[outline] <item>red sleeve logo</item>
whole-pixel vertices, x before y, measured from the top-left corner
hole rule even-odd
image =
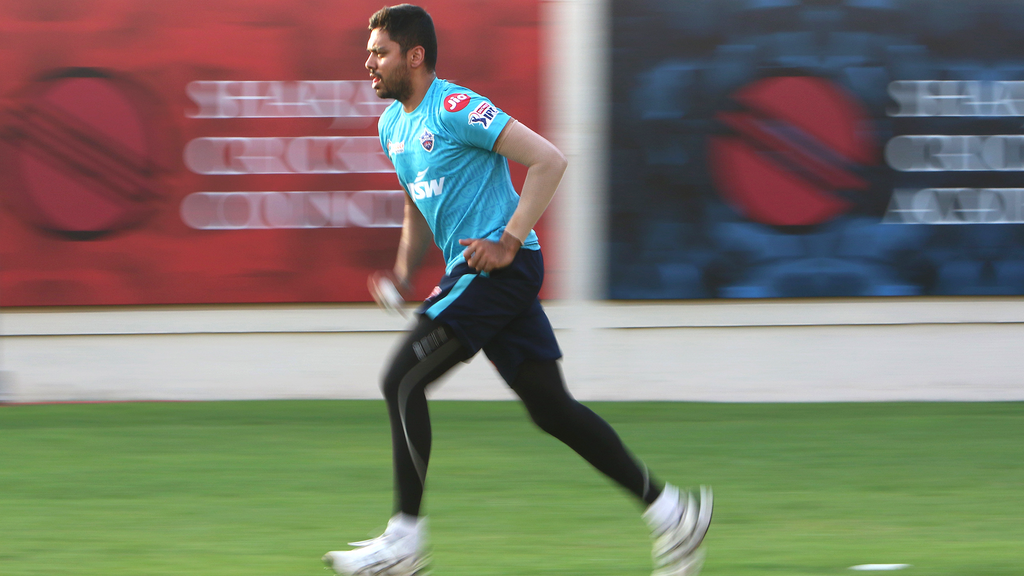
[[[444,109],[449,112],[457,112],[465,108],[470,103],[470,96],[463,93],[456,93],[458,94],[453,94],[447,97],[444,102]]]

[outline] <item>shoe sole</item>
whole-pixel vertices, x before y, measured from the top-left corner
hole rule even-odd
[[[712,489],[708,486],[700,486],[700,504],[697,523],[688,543],[684,556],[688,556],[701,545],[710,527],[713,514],[713,494]]]
[[[429,576],[431,572],[429,556],[423,557],[413,566],[411,570],[396,572],[391,571],[397,564],[388,565],[383,567],[378,570],[372,570],[372,567],[354,572],[350,572],[336,568],[334,564],[333,552],[327,552],[321,559],[326,568],[331,570],[336,574],[340,576]]]

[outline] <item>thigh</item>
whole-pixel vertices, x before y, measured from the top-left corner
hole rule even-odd
[[[416,385],[425,385],[435,380],[460,362],[472,356],[456,337],[451,328],[443,323],[421,315],[416,325],[394,349],[382,382],[385,395],[398,393],[400,389]]]
[[[526,361],[544,362],[558,360],[562,355],[551,325],[539,301],[535,299],[529,308],[511,321],[486,344],[483,349],[488,358],[494,365],[504,380],[510,385],[515,381],[521,365]]]

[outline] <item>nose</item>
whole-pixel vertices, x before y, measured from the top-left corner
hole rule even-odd
[[[367,70],[372,71],[375,69],[376,65],[373,54],[370,54],[367,59],[364,65]]]

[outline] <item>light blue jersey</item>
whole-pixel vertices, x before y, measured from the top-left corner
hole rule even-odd
[[[448,271],[464,260],[460,239],[484,238],[497,242],[518,205],[519,197],[512,186],[507,159],[492,151],[494,143],[511,118],[485,98],[469,90],[441,79],[434,79],[423,100],[413,112],[406,113],[399,102],[392,103],[380,117],[378,128],[382,147],[393,163],[400,182],[431,228],[436,243],[442,250]],[[534,250],[540,249],[536,234],[532,230],[524,242],[524,248]]]

